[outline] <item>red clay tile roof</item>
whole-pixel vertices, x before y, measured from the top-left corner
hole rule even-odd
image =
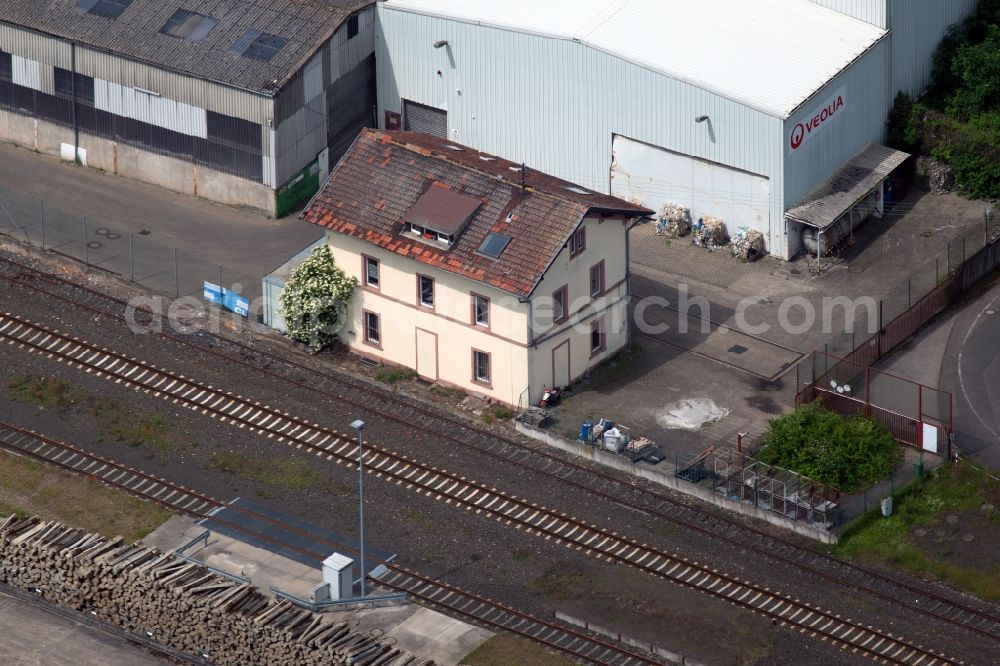
[[[525,178],[526,189],[521,188],[521,173],[510,170],[515,164],[448,141],[420,133],[364,130],[300,217],[308,222],[363,240],[396,253],[522,297],[529,296],[576,227],[589,212],[622,214],[632,217],[651,215],[652,211],[620,199],[597,193],[581,194],[567,190],[572,184],[528,168]],[[430,187],[440,187],[482,199],[483,203],[456,241],[446,249],[401,234],[404,216]],[[490,231],[511,236],[511,242],[496,261],[475,253]],[[446,145],[461,147],[461,151],[449,149]]]

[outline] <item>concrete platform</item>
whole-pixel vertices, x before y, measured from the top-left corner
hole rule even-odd
[[[410,603],[405,605],[326,612],[325,617],[330,623],[347,622],[363,630],[394,638],[400,648],[443,665],[453,665],[494,634],[488,631],[418,605]],[[212,567],[247,578],[264,594],[269,595],[272,586],[300,598],[308,598],[310,591],[322,581],[319,565],[313,566],[217,532],[211,532],[207,547],[202,542],[186,550],[185,554]],[[173,550],[186,545],[205,532],[205,526],[190,518],[172,517],[142,541],[148,545],[165,550]],[[377,588],[377,582],[369,580],[368,594],[387,593],[392,590]]]
[[[110,664],[127,664],[131,666],[161,666],[166,662],[113,635],[106,633],[100,629],[67,619],[0,592],[0,662],[6,666],[106,666]]]

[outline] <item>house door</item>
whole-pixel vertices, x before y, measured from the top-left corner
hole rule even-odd
[[[570,341],[566,340],[557,347],[553,349],[553,386],[567,386],[570,382]]]
[[[438,345],[437,334],[418,328],[416,330],[416,369],[419,376],[430,381],[436,381],[438,378]]]

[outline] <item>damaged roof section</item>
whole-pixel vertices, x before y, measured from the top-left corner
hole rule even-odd
[[[445,140],[421,133],[364,130],[300,217],[334,232],[359,239],[414,260],[486,284],[519,297],[528,297],[584,217],[593,213],[633,218],[651,215],[653,211],[627,201],[579,188],[562,180]],[[455,236],[450,243],[441,243],[404,232],[407,223]]]

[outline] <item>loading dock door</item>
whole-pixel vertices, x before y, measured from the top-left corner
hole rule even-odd
[[[447,112],[403,99],[403,120],[404,130],[422,132],[442,138],[447,138]]]
[[[639,203],[658,212],[665,203],[679,204],[689,209],[694,221],[706,214],[723,220],[729,233],[733,234],[739,226],[747,226],[764,234],[768,249],[773,248],[770,234],[769,205],[769,178],[650,145],[615,134],[613,138],[613,150],[611,174],[611,194]]]

